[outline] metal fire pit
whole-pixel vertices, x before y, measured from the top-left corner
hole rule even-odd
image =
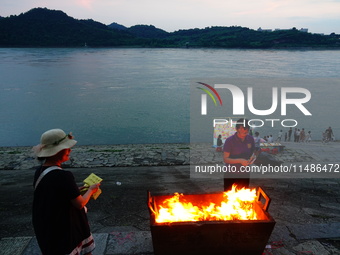
[[[262,255],[274,227],[275,223],[274,219],[269,215],[268,210],[270,199],[260,187],[257,191],[257,201],[254,202],[254,207],[259,219],[259,220],[210,221],[184,222],[160,223],[156,223],[154,211],[157,211],[157,204],[161,204],[166,199],[172,197],[172,195],[162,196],[152,196],[148,191],[148,204],[150,215],[150,221],[153,246],[155,255],[206,255]],[[203,204],[208,204],[215,201],[221,201],[223,193],[217,194],[185,195],[186,199],[193,202],[197,201]]]

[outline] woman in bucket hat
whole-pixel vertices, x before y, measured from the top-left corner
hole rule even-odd
[[[71,148],[78,142],[73,139],[72,134],[66,134],[62,129],[51,129],[42,134],[41,139],[41,143],[33,148],[35,154],[42,163],[37,169],[34,178],[34,192],[32,216],[32,220],[34,229],[38,243],[43,255],[90,254],[95,247],[94,241],[89,226],[86,213],[86,206],[92,195],[98,190],[100,183],[96,184],[89,187],[85,194],[81,195],[79,189],[76,184],[75,179],[72,173],[61,168],[61,164],[69,159]]]

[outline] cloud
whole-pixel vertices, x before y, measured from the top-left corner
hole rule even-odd
[[[95,0],[76,0],[76,4],[84,8],[88,9],[92,9],[92,5],[94,1]]]

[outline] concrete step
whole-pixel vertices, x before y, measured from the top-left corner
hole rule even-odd
[[[95,238],[96,248],[93,253],[93,255],[106,255],[113,254],[111,255],[120,254],[152,254],[153,252],[151,234],[149,231],[132,231],[128,232],[121,232],[101,233],[97,233],[93,234],[94,240]],[[8,237],[0,239],[0,249],[2,255],[42,255],[39,248],[35,237]]]
[[[317,240],[333,239],[337,242],[336,246],[340,245],[340,222],[323,224],[310,224],[306,225],[296,224],[290,224],[286,225],[278,224],[276,225],[268,242],[267,250],[271,252],[266,254],[280,255],[284,254],[289,255],[295,255],[294,250],[307,251],[311,253],[297,253],[300,254],[327,255],[336,254],[340,254],[340,250],[326,242],[320,242]],[[139,231],[132,227],[116,227],[107,229],[106,233],[93,233],[96,245],[96,249],[93,251],[93,255],[127,255],[131,254],[148,255],[152,255],[153,251],[151,231]],[[37,243],[36,238],[32,237],[5,237],[0,240],[0,247],[1,255],[42,255]],[[276,244],[282,242],[282,246],[274,249],[271,244]]]

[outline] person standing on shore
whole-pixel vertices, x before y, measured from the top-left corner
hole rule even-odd
[[[248,120],[242,118],[237,121],[236,128],[236,133],[226,139],[224,145],[223,149],[224,153],[224,161],[227,167],[229,166],[235,168],[236,171],[232,173],[226,173],[224,180],[224,190],[226,191],[231,189],[233,184],[236,184],[240,188],[244,187],[247,188],[249,187],[250,175],[249,173],[241,173],[237,170],[240,170],[241,166],[246,166],[250,164],[249,160],[255,149],[255,145],[254,138],[248,134],[250,126],[249,128]]]
[[[297,129],[296,134],[296,142],[299,142],[300,140],[300,133],[301,133],[300,129]]]
[[[281,142],[283,132],[281,129],[278,134],[278,136],[276,140],[276,142]]]
[[[221,152],[222,150],[223,140],[222,142],[222,137],[220,134],[217,139],[217,144],[216,151],[217,151]]]
[[[273,143],[274,141],[273,137],[274,136],[270,135],[268,137],[268,141],[267,139],[268,143]]]
[[[301,143],[305,142],[305,132],[303,127],[300,133],[299,140],[299,142],[303,142]]]
[[[307,131],[309,132],[307,133],[305,142],[311,142],[312,138],[311,133],[311,131]]]
[[[35,155],[42,163],[36,170],[33,184],[34,188],[34,192],[32,214],[32,221],[37,241],[42,253],[46,255],[81,254],[91,255],[95,247],[94,240],[89,227],[85,206],[89,201],[92,195],[98,190],[100,183],[90,186],[84,195],[80,195],[80,190],[77,186],[72,172],[61,169],[61,164],[69,159],[71,149],[76,143],[71,134],[66,134],[62,129],[51,129],[42,134],[41,139],[41,143],[33,148]]]
[[[288,132],[288,140],[290,143],[291,139],[292,131],[292,127],[291,126]]]
[[[260,144],[266,142],[265,140],[260,137],[259,132],[256,131],[255,133],[254,140],[255,146],[255,150],[257,150],[261,149],[260,146]]]
[[[333,132],[331,127],[329,127],[326,131],[326,133],[328,141],[332,141],[334,136]]]
[[[298,140],[298,135],[299,137],[298,133],[298,129],[296,128],[295,128],[294,133],[294,142],[297,142]]]

